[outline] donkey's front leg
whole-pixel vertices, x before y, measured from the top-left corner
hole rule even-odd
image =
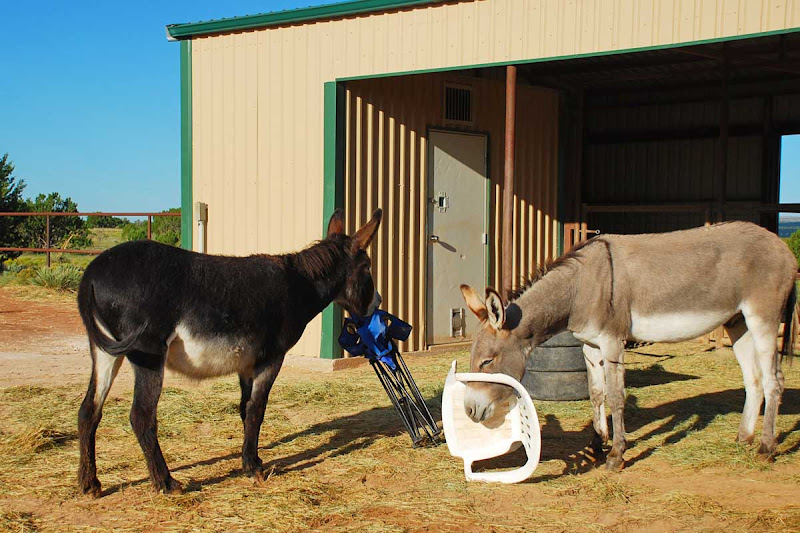
[[[613,427],[613,437],[612,448],[608,455],[606,465],[609,470],[620,470],[624,464],[623,455],[627,447],[627,443],[625,435],[624,418],[625,389],[624,384],[624,344],[620,341],[612,341],[601,348],[605,364],[606,386],[606,395],[612,415]]]
[[[144,454],[153,486],[157,492],[174,493],[182,493],[182,485],[171,477],[160,447],[157,436],[157,406],[163,385],[164,369],[164,360],[162,356],[139,353],[133,353],[128,355],[134,369],[135,381],[133,401],[130,416],[130,422]]]
[[[258,455],[258,447],[259,435],[270,391],[281,367],[284,357],[284,353],[278,356],[268,355],[259,363],[254,370],[249,400],[243,410],[244,414],[244,438],[242,454],[243,472],[258,481],[264,480],[262,462]],[[243,386],[243,401],[245,389]]]
[[[586,363],[588,378],[588,384],[590,400],[593,408],[593,422],[594,434],[591,445],[596,457],[602,456],[603,451],[603,447],[608,439],[608,428],[605,409],[605,372],[604,363],[601,351],[597,348],[584,344],[583,351]]]

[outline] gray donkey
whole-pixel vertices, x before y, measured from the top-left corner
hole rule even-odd
[[[606,461],[607,469],[621,469],[626,445],[624,422],[624,347],[627,340],[650,342],[678,342],[695,338],[724,325],[731,339],[734,353],[743,372],[746,399],[737,441],[751,444],[760,407],[765,399],[764,422],[759,453],[772,456],[776,449],[775,425],[784,382],[776,347],[779,325],[784,318],[784,353],[792,353],[791,346],[797,260],[785,244],[774,234],[749,222],[732,222],[662,234],[600,236],[586,242],[554,262],[514,296],[506,307],[497,291],[487,287],[485,299],[469,286],[460,286],[466,303],[482,322],[471,349],[470,372],[504,373],[521,381],[531,349],[564,329],[571,331],[584,345],[595,434],[592,446],[599,452],[609,437],[604,405],[607,399],[613,419],[613,444]],[[503,414],[511,404],[512,389],[498,384],[471,383],[465,397],[465,411],[478,423]]]

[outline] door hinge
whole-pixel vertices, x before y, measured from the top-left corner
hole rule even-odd
[[[486,233],[482,233],[481,236],[481,240],[482,244],[488,244],[488,234]]]

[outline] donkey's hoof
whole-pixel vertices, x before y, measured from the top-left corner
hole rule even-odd
[[[736,439],[736,443],[745,445],[749,445],[753,443],[754,437],[751,433],[751,435],[746,435],[741,433],[737,435]]]
[[[624,465],[624,460],[617,456],[612,456],[608,455],[606,463],[606,470],[611,471],[617,472],[622,470]]]
[[[179,495],[184,493],[184,490],[182,484],[173,478],[170,478],[167,483],[165,490],[165,494],[175,494]]]
[[[95,478],[87,483],[81,483],[80,490],[82,494],[91,498],[95,499],[99,498],[102,494],[101,484],[97,478]]]
[[[261,484],[266,482],[275,474],[279,472],[279,466],[274,463],[268,468],[260,466],[253,472],[249,474],[255,484]]]
[[[764,459],[770,462],[774,462],[776,453],[776,449],[777,447],[775,443],[769,444],[762,442],[759,447],[758,454]]]
[[[157,492],[165,494],[176,495],[184,494],[184,490],[182,484],[173,478],[171,476],[164,484],[164,485],[159,487],[155,487]]]

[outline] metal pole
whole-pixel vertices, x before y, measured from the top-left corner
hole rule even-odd
[[[505,135],[503,197],[502,240],[502,292],[508,294],[512,288],[513,227],[514,171],[515,143],[515,111],[516,89],[516,66],[510,65],[506,67]]]
[[[46,247],[48,250],[51,248],[51,240],[50,217],[49,213],[46,217]],[[46,262],[47,268],[51,268],[51,254],[49,250],[46,255]]]

